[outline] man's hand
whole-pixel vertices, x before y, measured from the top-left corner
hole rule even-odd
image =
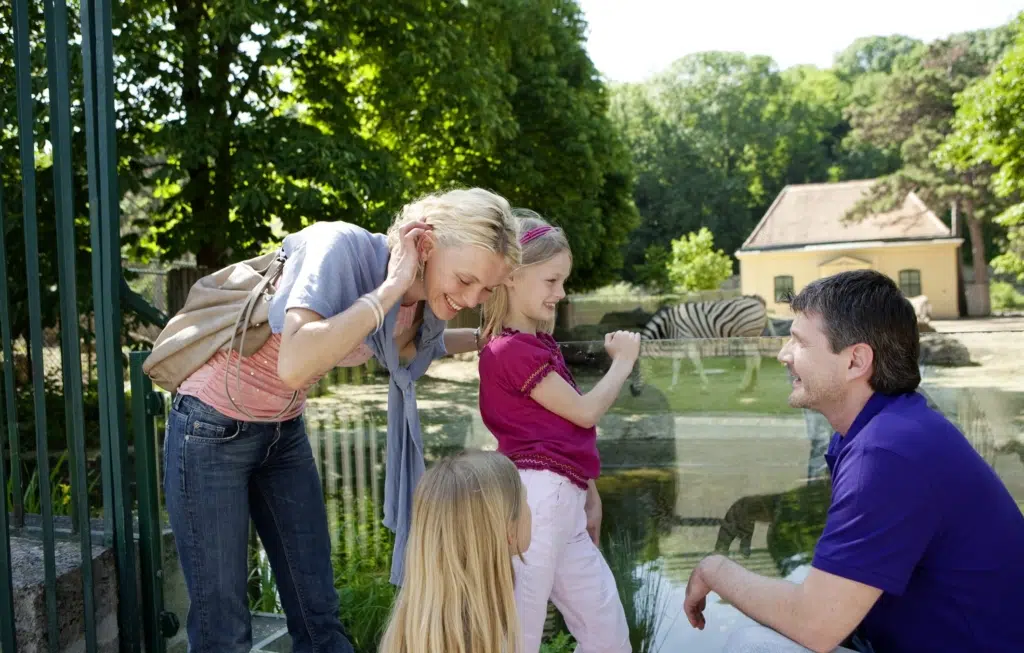
[[[603,514],[602,503],[595,484],[592,479],[588,485],[587,497],[585,503],[585,512],[586,516],[587,530],[595,546],[600,546],[600,528]]]
[[[882,594],[882,590],[811,567],[803,583],[798,584],[782,579],[764,577],[749,571],[720,555],[711,555],[700,562],[693,571],[687,585],[683,608],[693,628],[704,629],[706,598],[712,591],[751,619],[814,651],[832,651],[854,630]]]
[[[722,559],[718,556],[710,556],[703,559],[691,573],[687,584],[684,602],[684,611],[692,627],[703,631],[706,622],[703,613],[706,607],[706,597],[712,591],[706,575],[711,569],[721,565]]]

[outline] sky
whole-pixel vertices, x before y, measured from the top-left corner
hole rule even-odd
[[[954,33],[1004,24],[1024,9],[1024,0],[975,0],[954,3],[949,0],[858,0],[848,5],[830,5],[818,0],[578,0],[589,24],[587,49],[593,62],[609,82],[640,82],[684,55],[711,49],[770,55],[782,69],[802,63],[830,67],[834,54],[862,36],[902,34],[928,41]],[[855,8],[841,13],[827,6]]]

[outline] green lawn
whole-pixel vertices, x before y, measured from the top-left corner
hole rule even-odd
[[[679,381],[675,388],[670,389],[672,377],[672,364],[670,359],[644,359],[640,363],[646,385],[639,396],[634,397],[630,391],[630,382],[626,383],[610,412],[626,414],[644,414],[670,412],[674,414],[699,413],[730,413],[795,414],[796,410],[789,407],[787,401],[791,386],[786,369],[772,358],[763,356],[755,388],[743,394],[739,390],[746,364],[744,357],[708,357],[702,361],[708,381],[707,390],[703,389],[691,361],[684,358],[680,367]],[[585,393],[601,378],[598,374],[577,370],[577,380]]]

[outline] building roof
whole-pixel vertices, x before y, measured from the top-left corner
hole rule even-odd
[[[742,246],[740,251],[750,250],[795,248],[809,245],[841,243],[946,239],[954,237],[950,229],[912,192],[908,194],[901,206],[891,212],[871,215],[860,221],[844,223],[843,218],[869,191],[877,180],[863,180],[832,183],[791,185],[785,187]]]

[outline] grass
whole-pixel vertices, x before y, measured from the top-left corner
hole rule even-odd
[[[645,387],[639,396],[634,397],[627,381],[610,411],[614,414],[630,415],[634,414],[741,413],[768,414],[798,414],[786,403],[792,387],[785,369],[771,358],[763,356],[756,385],[751,392],[741,393],[739,389],[745,372],[746,360],[742,357],[709,357],[702,360],[709,387],[703,390],[691,360],[684,358],[680,366],[679,381],[675,388],[671,388],[672,364],[671,359],[644,359],[640,361]],[[602,377],[597,374],[579,374],[577,378],[584,392],[589,391]]]

